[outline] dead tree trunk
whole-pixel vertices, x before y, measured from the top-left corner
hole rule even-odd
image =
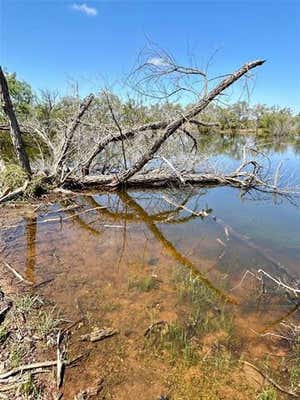
[[[32,173],[28,156],[26,152],[21,133],[20,129],[14,110],[10,96],[7,81],[1,67],[0,68],[0,83],[2,106],[4,111],[6,115],[9,120],[10,128],[10,133],[13,145],[20,165],[24,170],[27,174],[30,179]]]
[[[221,93],[250,70],[263,64],[265,60],[257,60],[246,64],[223,80],[222,82],[213,89],[194,107],[192,109],[176,120],[170,123],[166,128],[163,134],[156,140],[152,146],[138,161],[125,171],[117,176],[115,180],[111,185],[113,188],[121,185],[143,168],[153,157],[160,148],[163,143],[173,134],[186,122],[198,115],[202,111]]]
[[[94,94],[90,94],[90,95],[86,97],[80,105],[79,111],[73,119],[70,125],[67,130],[64,141],[61,148],[59,156],[56,163],[55,171],[57,175],[61,175],[61,171],[64,163],[68,156],[73,137],[81,119],[91,104],[94,98]]]

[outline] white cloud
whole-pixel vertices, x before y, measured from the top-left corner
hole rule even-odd
[[[149,59],[148,63],[149,63],[156,66],[165,66],[169,64],[162,58],[160,57],[154,57],[150,59]]]
[[[96,8],[87,6],[88,5],[84,3],[80,4],[75,3],[72,5],[72,9],[76,11],[80,12],[92,17],[97,15],[98,14],[98,10]]]

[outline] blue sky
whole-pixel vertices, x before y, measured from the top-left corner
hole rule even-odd
[[[0,0],[1,7],[0,32],[0,64],[10,71],[16,71],[19,77],[29,82],[35,89],[48,88],[65,90],[67,81],[71,78],[78,79],[84,90],[98,89],[99,77],[111,83],[116,81],[131,69],[135,62],[137,55],[149,38],[172,53],[181,62],[186,63],[190,54],[196,57],[201,67],[218,48],[210,71],[211,75],[230,72],[245,62],[258,58],[264,58],[268,61],[257,73],[251,101],[291,107],[300,113],[300,1],[260,0],[213,1],[153,0],[109,1],[19,0]]]

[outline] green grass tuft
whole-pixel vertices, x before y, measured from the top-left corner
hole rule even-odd
[[[128,285],[129,290],[134,289],[135,289],[141,292],[148,292],[150,291],[158,288],[158,282],[156,278],[152,276],[149,276],[138,279],[139,278],[130,279]]]
[[[266,389],[258,395],[257,400],[275,400],[277,399],[277,395],[275,390],[272,388],[268,389]]]

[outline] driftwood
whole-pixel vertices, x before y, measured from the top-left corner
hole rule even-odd
[[[21,133],[19,125],[17,120],[9,93],[7,81],[0,65],[0,85],[2,105],[4,112],[8,118],[10,126],[10,131],[11,137],[16,154],[21,167],[22,167],[27,174],[30,179],[32,173],[30,165],[28,156],[26,152]]]
[[[74,400],[87,400],[91,398],[95,398],[95,396],[99,395],[99,394],[103,389],[104,381],[103,379],[99,379],[99,380],[95,385],[88,388],[79,392],[75,397]]]
[[[212,90],[204,95],[201,100],[183,114],[178,114],[172,120],[151,122],[133,128],[123,127],[119,121],[118,116],[108,95],[106,97],[111,120],[114,124],[108,128],[104,125],[99,140],[87,153],[86,157],[78,160],[73,160],[71,154],[80,151],[80,143],[76,142],[75,134],[80,124],[94,126],[82,120],[93,101],[95,95],[91,94],[84,99],[66,130],[58,151],[51,142],[47,144],[50,138],[33,125],[30,129],[42,138],[49,148],[52,158],[53,171],[44,178],[54,186],[51,190],[59,190],[67,194],[72,194],[72,189],[83,190],[90,188],[97,188],[105,190],[113,190],[123,186],[146,188],[161,188],[169,186],[196,185],[229,185],[246,191],[252,188],[273,193],[278,191],[276,178],[273,185],[267,183],[259,177],[260,166],[251,160],[242,164],[239,169],[228,174],[206,173],[195,173],[193,169],[181,171],[161,154],[156,155],[168,138],[177,133],[183,133],[193,141],[193,148],[197,148],[197,141],[186,128],[193,125],[200,126],[217,126],[214,122],[205,122],[198,119],[199,115],[209,104],[220,96],[225,90],[251,70],[263,64],[265,60],[257,60],[245,64],[234,72],[225,76]],[[109,145],[121,141],[124,168],[119,165],[117,174],[104,174],[107,167],[105,162],[100,175],[89,175],[91,165],[97,156]],[[153,140],[148,149],[142,151],[142,155],[134,162],[128,161],[125,152],[125,142],[139,135],[143,135],[150,132],[156,132],[149,140]],[[164,160],[171,169],[171,173],[148,171],[143,171],[143,167],[150,161],[158,157]],[[174,70],[172,65],[171,71],[186,74],[201,74],[201,71],[179,66]],[[15,192],[9,193],[0,199],[0,203],[14,198],[24,192],[21,187]],[[25,150],[20,144],[22,142],[14,142],[15,151],[21,154],[19,150]],[[21,141],[20,130],[18,125],[17,136]],[[252,164],[253,170],[249,173],[249,168]],[[29,176],[30,170],[27,166],[26,170]],[[137,148],[137,154],[143,149]],[[26,167],[23,156],[23,167]],[[98,130],[102,126],[95,126]],[[14,114],[12,120],[16,119]]]
[[[1,374],[0,373],[0,383],[2,382],[1,381],[5,381],[11,377],[22,373],[27,371],[38,370],[39,372],[43,372],[43,369],[55,366],[57,366],[57,360],[52,360],[54,361],[48,361],[32,363],[32,364],[23,365],[19,366]],[[76,364],[75,363],[84,357],[84,354],[83,354],[69,361],[66,361],[64,365],[69,366]]]
[[[291,292],[295,297],[295,301],[298,296],[299,296],[300,292],[300,288],[294,287],[290,285],[288,285],[281,280],[281,278],[276,278],[274,277],[270,274],[262,269],[257,270],[257,274],[249,270],[246,270],[242,278],[238,284],[231,289],[232,291],[241,286],[248,275],[252,276],[259,281],[263,281],[263,276],[267,277],[269,279],[274,282],[277,286],[283,288],[287,292]]]
[[[0,381],[6,380],[12,376],[28,371],[42,368],[46,368],[54,366],[58,363],[57,362],[56,360],[54,361],[48,361],[33,363],[34,364],[23,365],[15,368],[9,371],[0,374]]]
[[[181,173],[180,177],[176,174],[156,173],[136,174],[123,183],[122,184],[130,188],[163,188],[171,186],[176,187],[181,187],[185,185],[213,186],[218,185],[226,185],[246,190],[253,187],[265,192],[274,192],[274,187],[263,181],[252,173],[248,173],[241,171],[235,171],[232,173],[227,174],[207,173],[200,174],[192,173]],[[89,175],[82,178],[76,179],[70,179],[65,182],[65,185],[74,189],[101,188],[106,189],[115,188],[116,176],[114,175]],[[277,189],[278,193],[286,194],[284,190]],[[121,180],[118,185],[121,185]]]
[[[81,338],[82,341],[88,341],[95,342],[100,341],[106,338],[116,335],[118,332],[116,329],[112,328],[95,328],[90,334],[82,335]]]
[[[27,180],[24,185],[22,187],[18,188],[15,190],[11,192],[5,194],[1,197],[0,198],[0,204],[9,201],[13,200],[18,197],[24,194],[25,191],[27,187],[29,182]]]

